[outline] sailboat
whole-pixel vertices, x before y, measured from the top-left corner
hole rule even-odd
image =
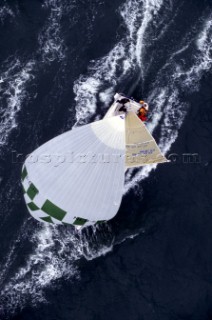
[[[24,197],[29,213],[40,222],[61,225],[67,224],[74,226],[78,229],[110,220],[117,214],[123,195],[125,172],[128,168],[136,168],[152,164],[163,163],[168,161],[161,151],[144,123],[138,118],[137,113],[141,105],[132,99],[127,98],[126,110],[122,111],[119,101],[126,97],[122,94],[117,93],[113,103],[102,120],[96,121],[73,129],[58,136],[47,142],[31,153],[26,159],[22,169],[21,179],[24,193]]]

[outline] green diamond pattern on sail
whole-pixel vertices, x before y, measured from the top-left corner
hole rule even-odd
[[[80,225],[81,226],[85,224],[88,220],[86,219],[82,219],[84,218],[77,217],[73,224],[76,225]]]
[[[27,191],[27,193],[31,200],[33,200],[36,195],[39,191],[38,190],[34,185],[35,184],[31,183]]]
[[[24,166],[21,176],[22,182],[26,177],[27,175],[27,171],[25,166]]]
[[[39,210],[39,206],[38,208],[37,205],[33,202],[31,202],[27,204],[30,210],[34,211]]]
[[[62,221],[62,220],[65,216],[67,212],[66,212],[51,202],[52,201],[46,200],[44,204],[41,209],[46,213],[48,214],[52,217],[58,220]]]
[[[53,222],[50,216],[46,216],[48,217],[41,217],[40,219],[44,221],[49,223],[53,223]]]

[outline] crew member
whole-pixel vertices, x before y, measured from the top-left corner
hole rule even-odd
[[[123,98],[120,100],[115,101],[118,103],[119,103],[120,107],[118,109],[119,113],[120,111],[124,112],[127,112],[127,108],[129,104],[130,100],[127,98]]]
[[[149,108],[148,104],[146,103],[142,100],[138,102],[141,104],[140,110],[139,108],[138,112],[138,116],[140,119],[140,120],[144,122],[147,121],[147,116]]]

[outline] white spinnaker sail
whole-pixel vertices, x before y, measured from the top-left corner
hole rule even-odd
[[[41,221],[59,224],[65,223],[79,225],[87,225],[97,221],[108,220],[114,217],[118,210],[121,202],[124,182],[125,160],[125,122],[123,118],[119,116],[108,118],[74,129],[59,136],[47,142],[32,153],[27,159],[24,165],[22,175],[22,182],[25,192],[24,196],[29,210],[32,216]]]
[[[142,166],[150,164],[160,163],[167,162],[167,160],[161,152],[154,139],[144,124],[137,116],[134,112],[131,111],[127,113],[125,120],[126,124],[126,167],[130,168]]]

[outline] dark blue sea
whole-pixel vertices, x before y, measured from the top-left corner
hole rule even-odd
[[[212,0],[0,0],[0,320],[197,320],[212,320],[212,60]],[[114,219],[97,227],[90,227],[78,233],[70,226],[46,226],[31,218],[24,203],[20,179],[22,163],[28,154],[46,141],[70,129],[102,118],[110,105],[116,92],[123,92],[128,96],[146,100],[150,106],[150,113],[147,125],[163,152],[172,161],[153,167],[146,167],[127,172],[123,200],[119,211]]]

